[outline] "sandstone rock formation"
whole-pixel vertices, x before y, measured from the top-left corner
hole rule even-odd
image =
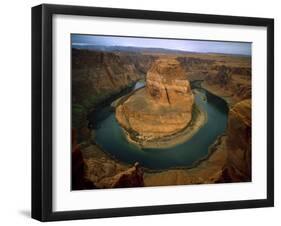
[[[152,140],[176,133],[186,127],[192,118],[192,109],[194,101],[194,97],[188,80],[178,61],[172,58],[160,59],[155,61],[147,74],[146,83],[146,88],[138,90],[121,102],[116,109],[116,118],[119,123],[130,135],[132,140]]]
[[[115,93],[120,91],[141,78],[147,71],[154,57],[138,54],[123,54],[112,52],[104,52],[73,49],[72,52],[72,95],[74,103],[85,105],[89,105],[96,104],[96,102],[105,98]]]
[[[146,81],[147,91],[154,101],[155,101],[159,104],[166,105],[172,107],[178,107],[183,109],[183,110],[191,112],[194,99],[190,86],[189,82],[186,78],[185,72],[184,71],[177,60],[173,59],[160,59],[155,62],[150,69],[147,74]]]
[[[232,105],[242,100],[251,98],[251,68],[243,66],[239,67],[240,66],[232,67],[223,65],[217,66],[217,65],[212,67],[205,79],[203,87],[216,94],[223,97],[223,96],[232,101],[227,101]]]
[[[227,153],[227,159],[226,168],[224,174],[225,179],[232,182],[249,181],[251,180],[251,100],[247,99],[240,102],[236,104],[230,109],[228,122],[227,135],[226,145]]]
[[[143,175],[143,171],[140,167],[138,163],[134,163],[136,164],[132,167],[124,171],[119,173],[112,177],[106,178],[100,181],[101,184],[106,188],[117,188],[136,187],[143,187],[144,185]]]
[[[118,161],[102,151],[97,145],[92,144],[86,147],[84,147],[81,151],[84,160],[85,168],[85,178],[90,181],[94,184],[96,188],[106,188],[129,187],[139,187],[144,186],[143,175],[143,170],[137,162],[134,165],[122,163]]]
[[[250,100],[234,105],[241,100],[251,98],[251,57],[214,54],[201,54],[189,53],[182,55],[172,54],[170,59],[154,60],[164,55],[160,53],[120,52],[111,52],[92,50],[72,49],[72,102],[73,106],[72,119],[72,127],[76,130],[72,146],[72,189],[144,186],[208,183],[220,182],[251,181],[251,139]],[[215,147],[216,149],[212,155],[198,166],[192,169],[167,170],[160,173],[143,173],[139,166],[122,163],[111,157],[94,144],[87,147],[78,144],[88,140],[89,134],[87,116],[89,109],[124,89],[138,80],[143,78],[147,74],[147,88],[135,91],[132,95],[122,101],[116,110],[116,118],[123,128],[131,134],[131,138],[153,140],[167,136],[169,141],[170,136],[188,125],[191,115],[188,110],[194,101],[189,85],[188,81],[204,80],[204,88],[217,95],[229,100],[230,106],[234,106],[230,111],[227,133]],[[219,76],[224,64],[232,76]],[[180,64],[176,61],[171,57],[176,57]],[[190,105],[185,104],[190,98]]]
[[[72,93],[73,119],[72,121],[76,129],[77,128],[85,127],[82,122],[85,121],[80,119],[91,109],[111,96],[119,92],[135,82],[137,80],[141,78],[141,74],[137,70],[132,62],[131,62],[125,57],[121,57],[114,53],[100,52],[73,49],[72,52]]]

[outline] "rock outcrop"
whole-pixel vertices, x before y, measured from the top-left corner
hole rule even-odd
[[[226,180],[232,182],[251,181],[251,100],[247,99],[240,102],[236,104],[230,109],[228,122],[227,135],[226,145],[227,153],[227,160],[226,167],[224,171],[224,176]]]
[[[155,62],[150,69],[147,74],[146,81],[146,89],[151,98],[159,104],[166,105],[172,107],[178,107],[182,108],[186,111],[191,112],[194,99],[190,86],[189,82],[186,78],[185,72],[184,71],[177,60],[171,59],[160,59]]]
[[[147,74],[146,83],[146,88],[138,90],[121,102],[116,109],[116,118],[120,125],[131,135],[130,139],[143,140],[151,140],[174,134],[186,127],[192,118],[192,109],[194,101],[194,97],[188,80],[178,61],[172,58],[160,59],[155,61]]]
[[[144,185],[143,175],[143,171],[137,162],[136,164],[132,167],[124,171],[119,173],[112,177],[106,178],[100,181],[101,185],[102,183],[105,188],[117,188],[136,187],[143,187]]]
[[[131,187],[139,187],[144,186],[143,175],[143,170],[137,162],[134,165],[122,163],[113,158],[105,153],[96,145],[93,144],[86,147],[81,150],[84,161],[85,167],[85,178],[90,181],[94,184],[96,188],[108,188]]]
[[[91,189],[95,188],[94,184],[89,180],[85,178],[85,170],[86,166],[85,163],[79,144],[77,144],[77,132],[74,130],[72,130],[72,156],[71,158],[72,162],[72,167],[71,165],[72,171],[71,175],[72,177],[71,181],[72,183],[72,189],[75,190],[87,189]]]

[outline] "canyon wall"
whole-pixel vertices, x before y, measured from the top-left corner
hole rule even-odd
[[[73,49],[72,52],[72,90],[73,102],[81,104],[82,103],[87,106],[94,104],[101,99],[105,98],[115,93],[120,91],[136,81],[144,77],[144,75],[149,67],[154,57],[135,53],[129,54],[131,53],[126,54],[110,52],[103,52],[83,50]]]
[[[160,64],[152,65],[155,60],[161,57],[161,54],[154,54],[135,52],[103,52],[72,49],[72,126],[75,132],[75,141],[72,152],[72,179],[74,188],[78,189],[87,188],[131,187],[136,186],[150,186],[172,184],[188,184],[222,182],[251,181],[251,59],[246,57],[230,56],[215,54],[200,54],[190,53],[179,55],[170,54],[170,58],[176,59],[180,64],[170,61],[168,69]],[[96,145],[91,145],[87,148],[78,144],[90,138],[90,132],[88,128],[87,113],[92,107],[129,86],[139,79],[144,79],[147,73],[147,90],[143,89],[136,92],[136,98],[128,105],[116,109],[116,113],[121,117],[127,116],[120,121],[125,128],[138,130],[153,131],[153,137],[159,133],[160,135],[172,133],[184,127],[183,119],[189,120],[190,105],[182,104],[180,96],[192,103],[193,97],[186,95],[190,90],[189,81],[202,80],[202,86],[211,92],[226,99],[230,105],[227,133],[216,147],[212,156],[197,167],[190,170],[178,170],[176,176],[169,171],[164,171],[159,175],[153,172],[148,178],[144,176],[140,166],[136,165],[127,165],[119,162],[107,155]],[[143,94],[150,97],[145,99],[157,104],[149,104],[164,113],[156,117],[152,110],[143,107]],[[177,110],[167,115],[165,107],[171,105]],[[160,78],[158,71],[168,75]]]
[[[132,53],[104,52],[75,49],[72,49],[72,109],[72,127],[77,129],[78,136],[77,140],[82,141],[88,139],[90,134],[89,135],[87,116],[90,110],[94,108],[96,105],[132,85],[138,80],[144,78],[144,74],[146,73],[151,63],[155,57],[153,56],[142,55],[141,53]]]
[[[251,79],[251,63],[250,59],[246,58],[246,59],[242,58],[237,63],[236,61],[223,64],[219,64],[217,63],[212,66],[204,78],[203,87],[220,96],[226,99],[230,105],[234,104],[245,99],[250,99],[252,90]]]
[[[236,104],[230,109],[229,113],[226,144],[227,156],[226,166],[224,173],[225,180],[233,182],[247,181],[251,181],[251,143],[252,145],[251,138],[252,133],[251,130],[251,100],[247,99],[240,102]]]

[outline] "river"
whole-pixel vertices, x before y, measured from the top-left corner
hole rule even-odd
[[[205,110],[208,118],[207,121],[192,138],[185,142],[171,148],[151,149],[141,149],[135,145],[128,142],[123,132],[115,118],[115,114],[110,107],[110,103],[99,110],[95,115],[95,137],[96,143],[100,145],[104,151],[105,151],[115,158],[122,162],[131,163],[139,162],[141,166],[151,169],[165,169],[177,167],[190,167],[199,160],[207,156],[209,147],[213,144],[217,137],[225,131],[227,124],[228,107],[226,102],[222,99],[197,86],[195,94],[195,100],[196,104]],[[137,83],[134,88],[139,88],[144,85]]]

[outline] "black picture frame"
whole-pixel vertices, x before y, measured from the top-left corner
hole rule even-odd
[[[203,211],[266,207],[274,206],[274,20],[266,18],[240,17],[234,16],[208,15],[171,12],[151,11],[110,8],[103,8],[76,6],[56,5],[43,4],[32,8],[32,218],[42,221],[71,220],[75,219],[98,218],[143,215]],[[174,21],[234,25],[261,26],[267,28],[267,198],[254,200],[217,202],[186,204],[175,204],[154,206],[84,210],[79,210],[56,212],[52,210],[52,121],[53,101],[52,86],[52,19],[54,14],[91,16],[121,18],[146,19],[151,20]]]

